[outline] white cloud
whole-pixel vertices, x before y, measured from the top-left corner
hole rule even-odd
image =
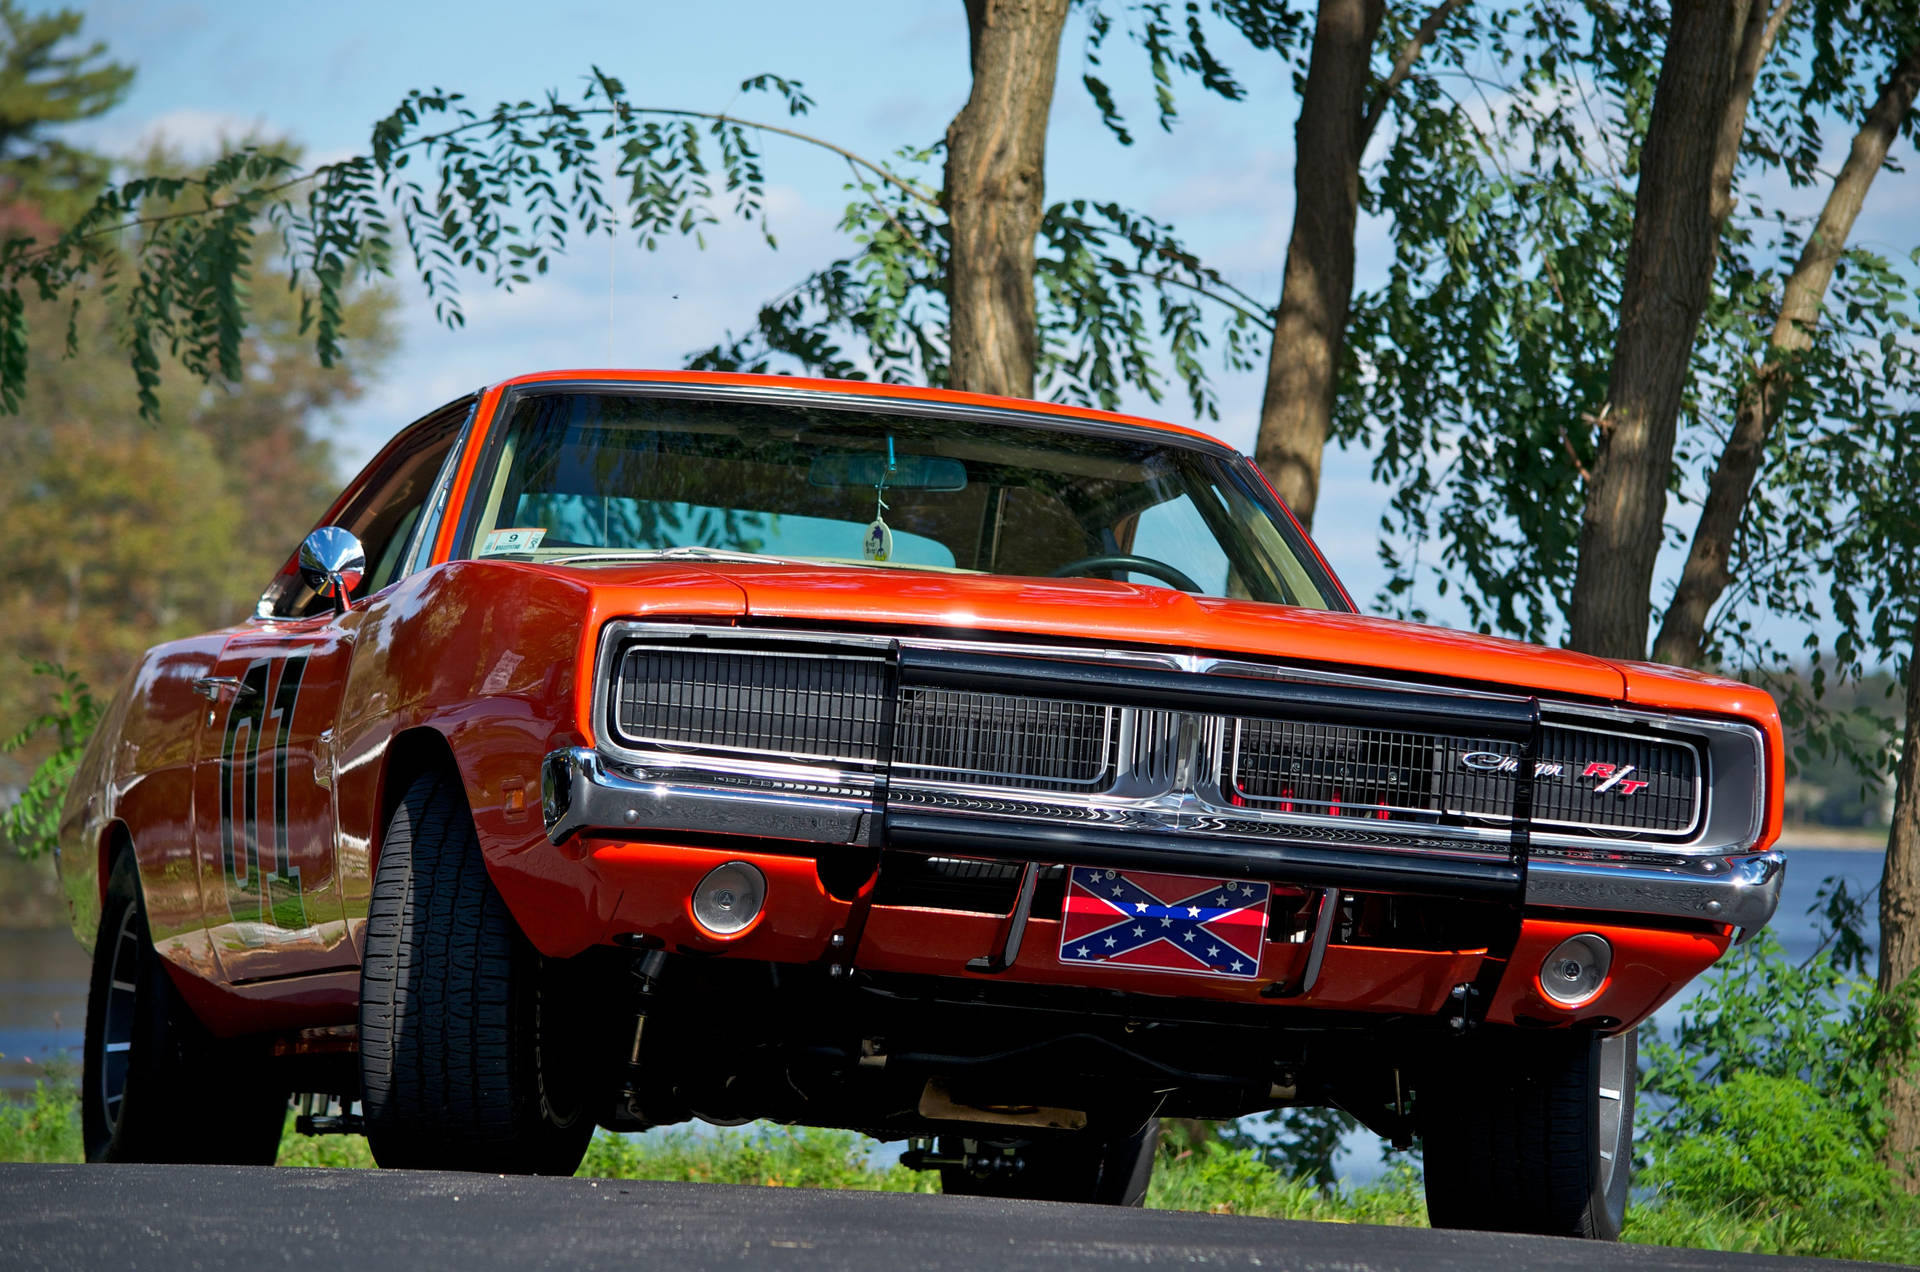
[[[173,149],[193,155],[212,155],[232,141],[249,137],[274,137],[280,135],[261,115],[250,118],[222,111],[185,107],[143,119],[110,116],[98,122],[75,126],[71,133],[76,142],[114,155],[133,156],[162,143]]]

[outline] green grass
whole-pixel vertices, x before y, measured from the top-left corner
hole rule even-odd
[[[0,1098],[0,1161],[36,1163],[78,1162],[83,1158],[78,1085],[70,1064],[58,1062],[45,1065],[45,1074],[36,1083],[32,1096],[22,1102]]]
[[[937,1193],[937,1176],[874,1163],[865,1138],[850,1132],[764,1126],[699,1134],[683,1130],[655,1131],[642,1136],[596,1135],[578,1174],[600,1178]],[[1637,1206],[1629,1215],[1627,1238],[1636,1242],[1717,1250],[1871,1259],[1920,1265],[1920,1205],[1902,1197],[1878,1200],[1873,1218],[1746,1197],[1740,1204],[1715,1205],[1703,1198],[1669,1198],[1661,1204]],[[1249,1151],[1212,1146],[1162,1157],[1146,1201],[1153,1208],[1332,1222],[1424,1226],[1425,1218],[1419,1173],[1403,1161],[1376,1183],[1330,1192],[1277,1175]],[[76,1162],[82,1159],[77,1091],[70,1070],[52,1066],[29,1100],[0,1103],[0,1162]],[[284,1166],[367,1168],[374,1165],[362,1136],[299,1137],[289,1119],[277,1162]],[[1671,1181],[1652,1181],[1673,1193]]]

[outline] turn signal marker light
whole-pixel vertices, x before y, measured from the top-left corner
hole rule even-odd
[[[1584,933],[1569,938],[1556,946],[1543,962],[1539,977],[1540,988],[1547,997],[1561,1006],[1576,1007],[1594,999],[1604,987],[1610,967],[1612,954],[1610,943],[1598,934]]]
[[[732,936],[745,930],[758,916],[765,902],[766,890],[764,874],[748,862],[735,861],[726,863],[709,872],[695,888],[691,900],[693,916],[701,927],[718,936]]]

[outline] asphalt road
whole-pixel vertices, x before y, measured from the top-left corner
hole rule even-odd
[[[1834,1268],[1833,1263],[1557,1240],[978,1199],[710,1185],[515,1178],[438,1173],[198,1167],[0,1165],[0,1267],[15,1272],[43,1269],[195,1270],[350,1267],[355,1272],[524,1272],[528,1269],[644,1269],[829,1268],[953,1270],[1109,1268],[1162,1264],[1358,1272],[1423,1270]]]

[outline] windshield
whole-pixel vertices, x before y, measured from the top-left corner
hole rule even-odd
[[[970,418],[927,418],[869,410],[592,390],[527,392],[516,397],[475,482],[482,501],[469,555],[595,564],[651,555],[728,558],[743,556],[1023,576],[1100,577],[1321,609],[1342,608],[1336,589],[1297,533],[1239,463],[1152,437],[1098,436]]]

